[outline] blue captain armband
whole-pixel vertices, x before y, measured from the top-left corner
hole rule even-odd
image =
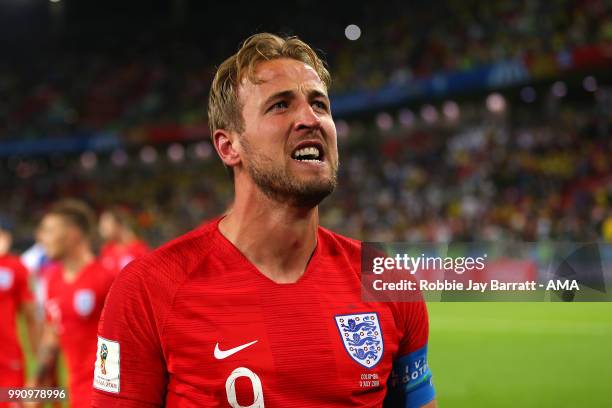
[[[408,408],[419,407],[428,403],[433,400],[435,396],[435,392],[432,381],[432,374],[427,361],[427,344],[425,346],[415,351],[396,360],[393,365],[393,371],[389,383],[389,394],[395,394],[395,401],[403,401],[402,404],[396,406]]]

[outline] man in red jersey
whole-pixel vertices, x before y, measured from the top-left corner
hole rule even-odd
[[[138,238],[131,225],[130,216],[126,209],[119,207],[112,207],[102,212],[99,219],[98,227],[100,235],[105,242],[100,252],[100,258],[103,264],[107,269],[115,271],[117,273],[133,260],[149,251],[147,244]]]
[[[74,200],[67,200],[55,204],[43,217],[40,227],[40,238],[48,257],[55,262],[48,273],[48,282],[45,308],[47,319],[43,333],[38,362],[38,371],[35,386],[45,385],[54,371],[59,349],[64,353],[67,367],[69,383],[68,393],[71,406],[77,408],[89,406],[91,398],[91,381],[93,377],[92,363],[96,358],[96,347],[95,334],[105,298],[115,275],[105,268],[96,259],[91,247],[91,240],[95,230],[95,217],[93,211],[84,203]]]
[[[17,334],[17,316],[21,313],[25,318],[27,326],[31,349],[36,351],[39,334],[35,303],[28,284],[28,273],[18,257],[9,253],[12,243],[11,224],[9,220],[0,216],[0,317],[0,343],[2,350],[0,361],[0,387],[23,387],[25,378],[24,358]],[[12,406],[7,403],[0,402],[0,407]]]
[[[424,302],[399,303],[365,302],[361,299],[360,266],[361,244],[318,226],[318,204],[335,189],[338,163],[337,140],[328,97],[329,74],[315,52],[301,40],[264,33],[249,37],[238,52],[219,67],[211,88],[208,108],[211,133],[217,153],[233,175],[236,199],[228,214],[171,242],[130,264],[122,273],[110,293],[99,325],[98,352],[94,376],[93,407],[381,407],[388,400],[387,406],[436,406],[427,359],[428,323]]]

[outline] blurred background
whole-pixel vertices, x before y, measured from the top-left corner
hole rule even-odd
[[[129,212],[138,233],[153,248],[223,212],[232,197],[233,187],[210,143],[206,114],[207,93],[216,68],[248,35],[261,31],[296,35],[320,51],[332,73],[331,99],[340,145],[339,189],[321,205],[321,224],[336,231],[362,240],[424,242],[507,240],[612,241],[612,2],[603,0],[440,1],[334,2],[297,1],[290,3],[166,1],[1,0],[0,15],[0,214],[13,220],[16,253],[33,245],[35,227],[50,203],[69,196],[85,200],[99,212],[117,205]],[[432,304],[430,354],[441,406],[610,407],[612,368],[612,308],[607,304]]]

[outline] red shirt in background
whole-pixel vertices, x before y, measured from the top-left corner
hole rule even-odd
[[[85,266],[73,281],[67,282],[63,275],[63,267],[59,264],[53,265],[49,271],[48,292],[46,304],[47,318],[55,325],[68,369],[69,393],[71,407],[88,407],[90,403],[93,375],[93,364],[96,358],[96,340],[97,326],[107,293],[115,277],[115,273],[107,269],[98,261],[94,261]]]
[[[140,240],[135,240],[127,244],[120,244],[111,240],[103,246],[100,252],[100,257],[101,261],[106,268],[118,274],[123,268],[133,260],[149,252],[149,248],[147,244]]]
[[[28,271],[17,256],[7,254],[0,256],[0,342],[2,349],[0,363],[0,387],[16,387],[23,386],[24,380],[24,366],[23,355],[17,335],[16,318],[17,314],[24,303],[33,301],[33,297],[28,284]]]

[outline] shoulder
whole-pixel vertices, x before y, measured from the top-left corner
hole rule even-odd
[[[352,259],[356,257],[359,258],[361,253],[361,241],[356,240],[334,232],[323,227],[319,227],[318,232],[318,236],[324,250],[333,255],[343,254]]]
[[[7,269],[14,270],[17,264],[15,261],[15,257],[11,254],[0,255],[0,267],[4,269]]]
[[[110,253],[113,251],[115,247],[115,243],[112,241],[107,241],[109,242],[105,242],[100,249],[100,254],[103,255]]]
[[[102,337],[117,339],[132,335],[142,339],[147,336],[161,338],[166,319],[171,311],[175,296],[190,276],[206,259],[211,251],[206,243],[214,237],[216,224],[202,226],[129,263],[116,277],[108,295],[100,322],[99,331]]]
[[[0,279],[5,286],[9,282],[17,281],[22,282],[27,280],[28,276],[27,270],[18,257],[12,254],[7,254],[0,257]]]
[[[86,279],[89,284],[96,283],[94,284],[100,285],[108,290],[108,288],[112,283],[115,277],[116,273],[112,269],[105,265],[101,258],[97,258],[87,267],[86,274]]]
[[[10,255],[11,259],[11,262],[13,266],[15,273],[27,279],[27,278],[29,274],[28,270],[25,265],[22,261],[21,258],[15,255]]]
[[[0,257],[0,265],[6,267],[10,268],[14,268],[23,267],[23,263],[21,261],[19,257],[13,254],[7,254],[5,255]]]
[[[141,240],[137,239],[131,245],[131,249],[130,247],[131,252],[132,252],[137,255],[141,255],[146,253],[150,251],[148,244],[145,242]]]
[[[186,280],[192,272],[198,268],[206,259],[211,252],[211,245],[216,227],[216,221],[203,225],[175,239],[154,250],[144,254],[127,265],[117,276],[115,285],[138,283],[147,286],[157,286],[172,290]]]
[[[319,226],[318,237],[321,256],[325,265],[332,267],[348,267],[355,275],[359,276],[361,269],[361,242],[359,241],[339,234]]]

